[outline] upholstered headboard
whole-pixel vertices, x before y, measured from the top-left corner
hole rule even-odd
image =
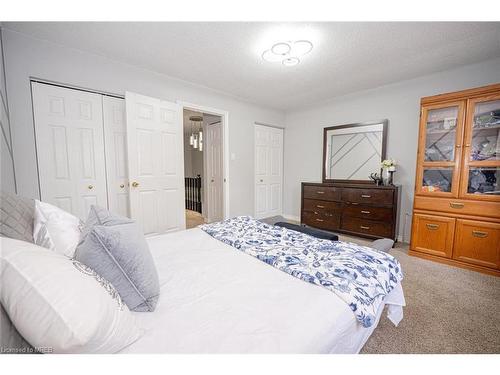
[[[0,191],[0,236],[26,241],[33,243],[33,231],[34,211],[35,203],[33,199],[26,198],[10,193],[4,191]]]

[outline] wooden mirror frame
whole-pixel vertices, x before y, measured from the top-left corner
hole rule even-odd
[[[381,161],[386,159],[387,138],[388,122],[387,118],[382,120],[358,123],[347,124],[335,126],[325,127],[323,131],[323,150],[322,173],[322,179],[323,183],[353,183],[374,184],[374,181],[369,179],[365,180],[332,179],[326,179],[326,163],[327,141],[327,132],[330,130],[346,128],[367,126],[381,124],[383,125],[382,134],[382,140]]]

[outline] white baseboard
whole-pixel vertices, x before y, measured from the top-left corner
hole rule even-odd
[[[298,216],[291,215],[285,214],[280,215],[282,216],[286,219],[291,221],[300,222],[300,217]]]

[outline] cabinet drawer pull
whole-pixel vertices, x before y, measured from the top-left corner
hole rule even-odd
[[[449,204],[451,208],[460,209],[464,207],[464,204],[463,203],[451,202]]]
[[[474,230],[472,232],[473,236],[480,238],[484,238],[488,236],[488,233],[486,232]]]
[[[360,226],[361,229],[368,230],[371,228],[367,226]]]
[[[361,210],[361,213],[364,214],[370,214],[370,211]]]
[[[317,208],[321,208],[322,209],[326,207],[322,205],[321,205],[316,205]]]
[[[318,191],[315,193],[320,194],[324,194],[324,191]]]
[[[363,194],[360,196],[363,198],[371,198],[371,195]]]
[[[325,221],[322,219],[316,219],[316,221],[321,222]]]
[[[437,230],[439,227],[439,225],[435,224],[426,224],[426,227],[430,230]]]

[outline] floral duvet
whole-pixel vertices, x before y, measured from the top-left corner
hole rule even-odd
[[[304,281],[321,286],[333,292],[349,306],[362,326],[369,327],[374,324],[377,312],[384,299],[404,277],[398,260],[389,254],[356,244],[337,241],[322,240],[299,232],[263,223],[248,216],[240,216],[216,223],[201,225],[201,229],[213,237],[278,269]]]

